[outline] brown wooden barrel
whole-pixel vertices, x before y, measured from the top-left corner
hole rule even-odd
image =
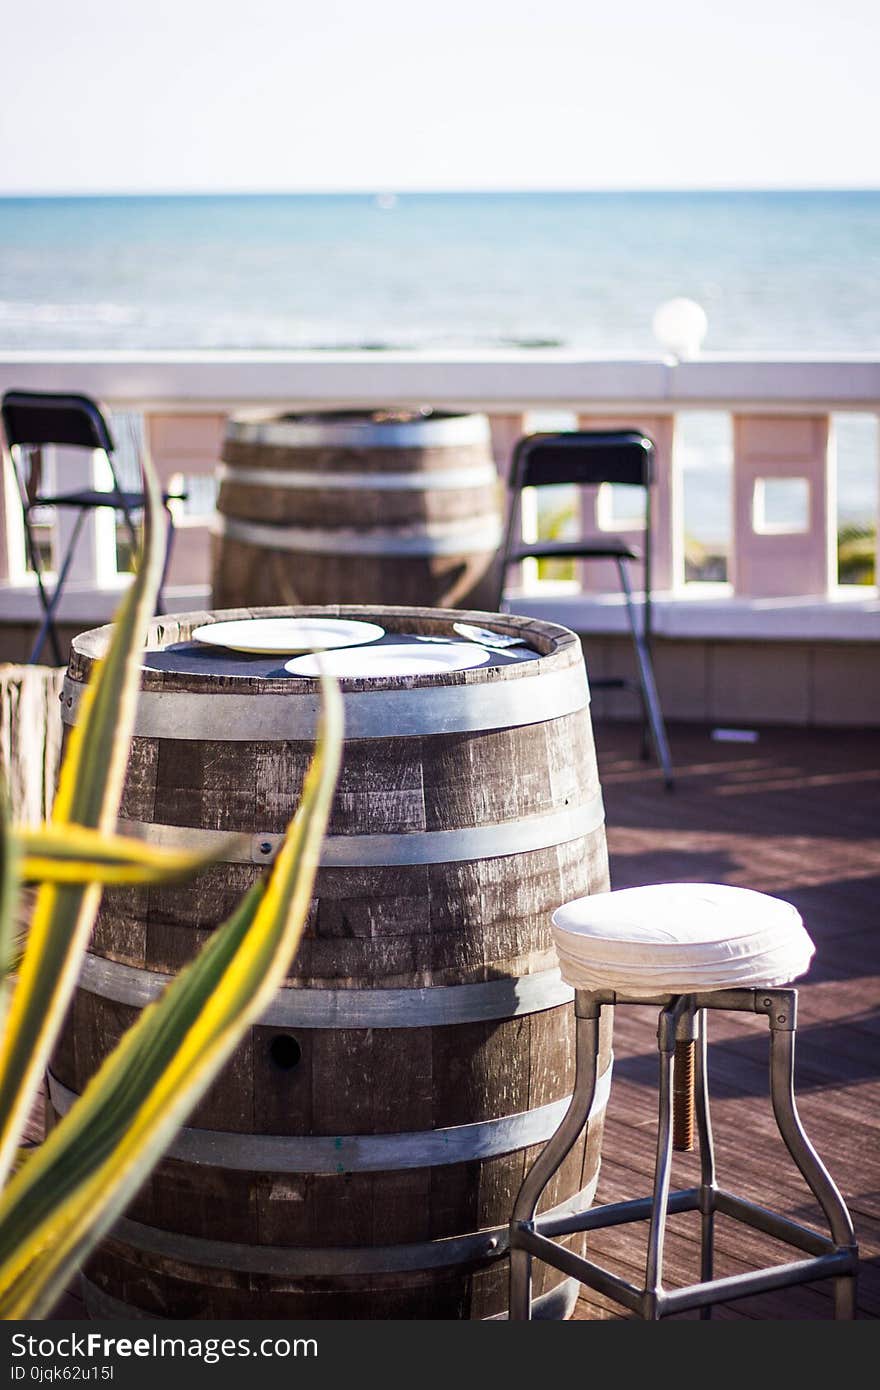
[[[291,416],[263,422],[230,421],[223,451],[213,552],[213,602],[216,607],[262,604],[395,603],[482,608],[496,604],[497,554],[501,536],[501,489],[491,452],[488,420],[484,415],[352,412]]]
[[[200,1318],[495,1317],[506,1309],[506,1226],[523,1172],[560,1120],[573,1084],[571,993],[559,978],[549,930],[549,913],[563,901],[608,888],[606,846],[582,652],[576,635],[561,627],[518,617],[474,614],[472,620],[527,642],[485,665],[448,675],[342,681],[346,718],[344,759],[307,930],[286,982],[86,1272],[87,1303],[94,1315]],[[316,722],[316,682],[287,676],[278,660],[231,656],[186,642],[195,625],[238,612],[163,618],[153,625],[122,809],[122,828],[154,841],[204,847],[219,832],[246,832],[250,847],[189,885],[107,893],[50,1081],[51,1105],[63,1113],[125,1028],[234,906],[271,856],[299,798]],[[578,1211],[593,1198],[610,1064],[610,1036],[605,1036],[600,1090],[587,1140],[576,1147],[549,1189],[547,1206]],[[376,620],[391,634],[450,635],[462,613],[394,608],[324,608],[299,612]],[[63,701],[64,719],[74,722],[85,679],[108,641],[106,627],[75,639]],[[536,1266],[536,1296],[545,1316],[566,1316],[578,1288],[556,1271]]]

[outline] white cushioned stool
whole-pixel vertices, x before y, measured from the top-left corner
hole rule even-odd
[[[652,1320],[693,1309],[708,1318],[713,1304],[827,1277],[834,1278],[835,1317],[854,1318],[857,1251],[851,1218],[839,1192],[802,1128],[793,1093],[797,992],[789,983],[807,971],[815,949],[796,909],[785,901],[751,890],[723,885],[676,883],[602,893],[563,905],[552,916],[552,931],[564,980],[575,988],[576,1082],[567,1114],[524,1180],[515,1204],[510,1227],[510,1319],[527,1320],[531,1315],[531,1260],[538,1258]],[[602,1007],[647,1003],[659,1008],[659,1117],[653,1193],[650,1197],[602,1205],[576,1216],[536,1217],[539,1199],[587,1123],[597,1081],[599,1026]],[[770,1089],[775,1119],[787,1150],[822,1208],[831,1233],[829,1238],[721,1188],[716,1181],[706,1073],[706,1015],[710,1009],[747,1011],[767,1015],[770,1031]],[[805,1252],[806,1258],[728,1277],[713,1278],[714,1215],[718,1211]],[[565,1236],[640,1220],[650,1221],[644,1286],[640,1288],[556,1242]],[[701,1281],[668,1291],[662,1283],[665,1226],[668,1212],[701,1211]],[[700,1151],[700,1186],[670,1192],[672,1150],[693,1150],[695,1119]]]

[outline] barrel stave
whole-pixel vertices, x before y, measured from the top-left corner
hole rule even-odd
[[[599,795],[597,778],[583,779],[578,770],[596,764],[590,725],[580,712],[519,728],[390,740],[361,739],[346,745],[328,834],[378,834],[409,830],[448,829],[504,822],[541,814]],[[313,742],[259,743],[135,737],[120,811],[121,817],[149,824],[201,827],[230,832],[282,832],[297,808],[313,749]]]
[[[189,1165],[165,1159],[128,1209],[128,1218],[155,1231],[176,1232],[194,1239],[240,1243],[284,1252],[282,1259],[295,1268],[297,1251],[325,1251],[401,1247],[376,1261],[405,1266],[408,1246],[460,1237],[463,1233],[505,1227],[526,1168],[539,1154],[541,1145],[474,1164],[344,1175],[273,1173],[246,1174],[238,1170]],[[586,1146],[579,1143],[566,1159],[544,1199],[547,1210],[586,1187],[598,1164],[598,1130]]]
[[[441,522],[471,519],[480,515],[492,516],[498,509],[498,484],[469,485],[459,488],[432,487],[431,474],[422,472],[412,476],[422,487],[408,486],[397,490],[386,488],[371,490],[369,485],[356,488],[357,510],[353,506],[354,489],[327,489],[317,474],[315,487],[293,489],[263,481],[259,487],[223,480],[218,496],[218,509],[223,515],[276,525],[291,524],[359,531],[370,528],[414,526],[421,522]]]
[[[351,474],[374,473],[379,480],[390,471],[417,476],[435,474],[442,479],[450,468],[450,448],[427,445],[389,450],[377,448],[356,448],[339,446],[319,448],[305,446],[291,447],[275,444],[270,446],[243,441],[232,434],[223,443],[223,463],[234,469],[275,471],[279,473],[314,474],[325,480],[335,474]],[[458,443],[454,450],[456,470],[469,469],[477,471],[485,469],[487,460],[485,443]]]
[[[229,535],[212,537],[213,600],[219,608],[227,609],[240,602],[243,594],[255,605],[318,605],[330,593],[342,604],[361,604],[373,593],[412,605],[423,604],[426,594],[433,595],[447,607],[478,605],[484,609],[495,604],[498,588],[495,554],[416,556],[351,556],[342,545],[342,554],[314,554],[292,553],[262,545],[248,544]]]
[[[601,831],[585,839],[522,855],[451,864],[319,870],[307,928],[287,977],[299,986],[400,987],[468,983],[489,978],[497,972],[518,976],[553,967],[555,958],[545,925],[558,903],[586,894],[594,884],[607,881],[607,852]],[[217,923],[230,913],[260,874],[259,866],[233,864],[211,867],[190,884],[144,889],[114,889],[106,894],[93,935],[92,951],[113,960],[171,975],[192,959]],[[483,933],[472,937],[463,930],[474,912],[482,913]]]
[[[565,1098],[573,1089],[571,1008],[559,1007],[500,1020],[424,1028],[317,1028],[256,1026],[193,1112],[187,1126],[224,1133],[325,1136],[411,1133],[477,1123],[525,1112]],[[80,1093],[103,1059],[137,1017],[138,1009],[81,989],[65,1028],[51,1074],[71,1092]],[[275,1062],[271,1045],[280,1037],[292,1040],[298,1059],[288,1068]]]
[[[263,1318],[312,1320],[420,1318],[425,1319],[458,1319],[496,1317],[506,1306],[506,1274],[491,1262],[463,1275],[456,1273],[438,1279],[436,1272],[345,1280],[307,1281],[274,1281],[258,1276],[243,1277],[230,1270],[217,1274],[215,1282],[209,1284],[204,1268],[166,1257],[133,1259],[131,1248],[113,1240],[104,1261],[88,1268],[89,1283],[106,1291],[112,1301],[108,1313],[102,1305],[94,1304],[96,1316],[138,1316],[119,1308],[120,1302],[148,1309],[148,1317],[188,1319],[249,1319],[257,1305]],[[534,1286],[536,1298],[563,1281],[558,1272],[536,1264]]]

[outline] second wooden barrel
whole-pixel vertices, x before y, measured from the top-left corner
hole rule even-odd
[[[501,484],[492,458],[488,420],[484,415],[355,411],[283,417],[265,422],[230,421],[223,451],[213,553],[213,600],[216,607],[265,604],[389,603],[472,608],[494,606],[502,522]]]
[[[523,642],[477,667],[442,674],[342,681],[346,720],[344,759],[307,930],[282,991],[175,1140],[165,1159],[87,1268],[85,1290],[92,1315],[174,1318],[496,1318],[506,1310],[506,1231],[513,1200],[526,1168],[562,1118],[573,1083],[571,992],[559,978],[549,930],[549,913],[562,902],[608,886],[604,823],[580,642],[565,628],[522,618],[476,613],[470,619]],[[51,1068],[48,1096],[56,1115],[65,1112],[119,1036],[224,919],[271,858],[300,795],[317,721],[317,682],[288,675],[279,659],[235,656],[189,642],[194,626],[240,612],[163,617],[152,626],[122,811],[122,829],[157,842],[205,847],[230,830],[247,834],[247,847],[185,886],[106,893],[70,1017]],[[590,1204],[596,1182],[611,1051],[606,1033],[595,1116],[550,1187],[547,1205],[569,1212]],[[459,613],[395,608],[300,609],[302,613],[375,620],[399,641],[454,636]],[[106,646],[108,628],[75,639],[63,701],[64,719],[74,723],[85,680]],[[536,1266],[537,1310],[556,1317],[570,1312],[578,1286],[545,1265]]]

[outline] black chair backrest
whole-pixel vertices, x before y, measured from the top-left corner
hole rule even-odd
[[[112,452],[114,443],[105,419],[94,401],[83,395],[11,390],[3,396],[1,411],[6,439],[8,446],[28,446],[35,448],[45,445],[75,446]]]
[[[538,434],[524,437],[517,443],[510,476],[510,487],[516,489],[564,484],[628,484],[649,487],[653,479],[654,444],[648,437],[637,430],[609,432],[581,431]]]

